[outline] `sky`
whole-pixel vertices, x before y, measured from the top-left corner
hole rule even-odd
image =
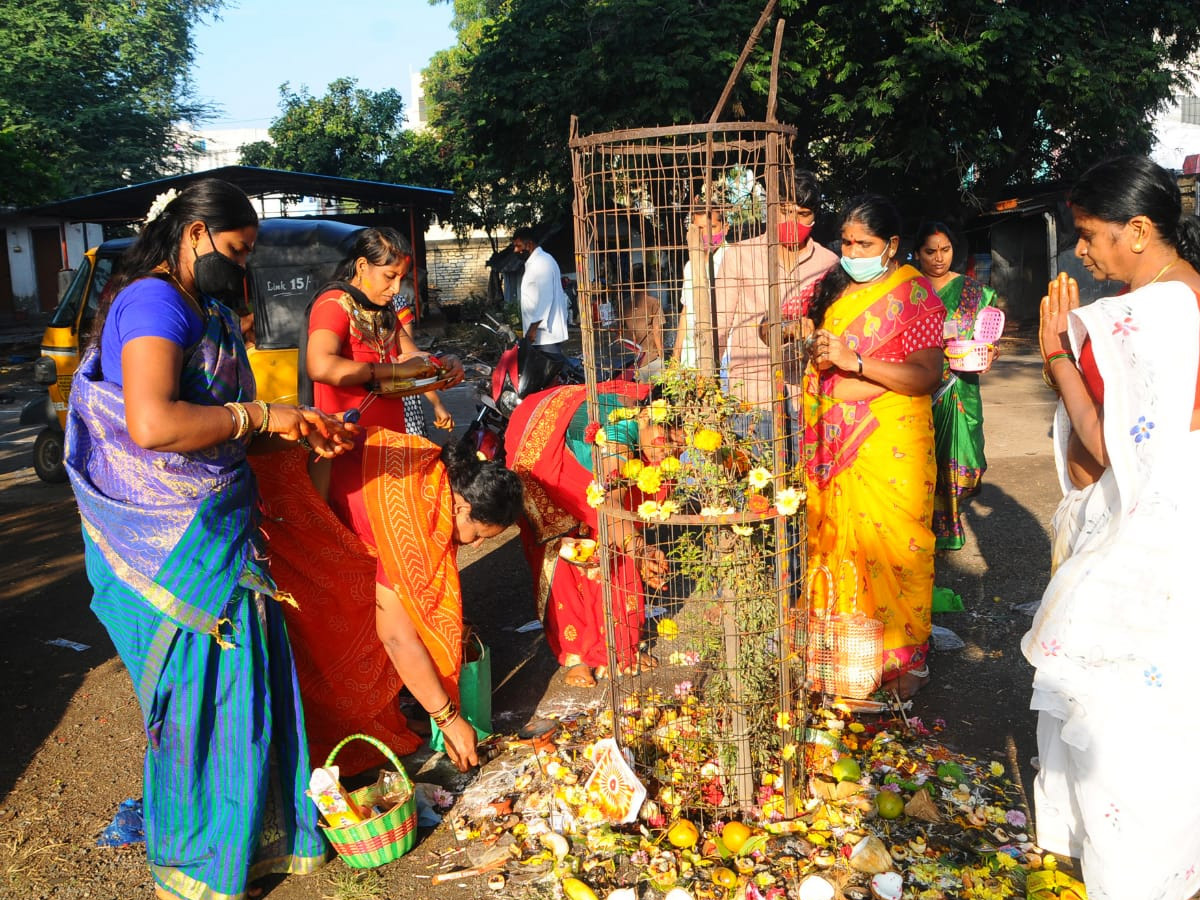
[[[403,96],[406,113],[412,108],[410,73],[420,72],[435,52],[455,45],[455,35],[450,25],[453,13],[452,4],[443,1],[433,6],[424,0],[230,0],[217,22],[209,20],[194,27],[196,57],[191,79],[198,100],[222,107],[202,128],[266,128],[279,113],[279,86],[288,81],[294,91],[305,85],[314,96],[323,96],[329,83],[339,77],[357,78],[359,87],[375,91],[394,88]]]

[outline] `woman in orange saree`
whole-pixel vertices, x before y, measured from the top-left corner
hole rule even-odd
[[[600,384],[598,423],[589,423],[585,386],[562,386],[530,396],[514,412],[507,430],[505,454],[524,485],[525,516],[521,520],[522,543],[533,574],[538,614],[543,621],[550,650],[567,670],[566,681],[571,686],[594,686],[593,670],[603,676],[609,663],[604,604],[598,569],[583,569],[561,560],[558,553],[565,537],[594,536],[598,530],[597,511],[588,504],[589,487],[598,477],[592,470],[591,442],[599,422],[608,422],[609,411],[636,403],[647,395],[647,386],[617,381]],[[624,668],[641,663],[637,649],[644,617],[643,579],[658,587],[666,564],[660,550],[649,548],[629,523],[617,520],[610,528],[613,550],[614,651],[619,664]],[[600,480],[629,457],[661,462],[677,446],[675,428],[650,424],[647,414],[604,426],[609,450],[605,455]]]
[[[272,576],[296,601],[284,611],[294,650],[312,758],[320,763],[344,736],[361,732],[375,736],[400,756],[416,751],[423,740],[408,727],[396,694],[403,686],[434,716],[456,707],[462,655],[462,600],[456,559],[458,546],[477,543],[513,524],[521,510],[520,482],[499,464],[479,462],[471,451],[453,443],[443,450],[424,438],[370,426],[362,451],[362,509],[350,518],[370,521],[371,534],[358,534],[336,516],[315,489],[302,453],[257,469],[265,510],[263,528],[267,535]],[[442,725],[449,757],[462,771],[475,761],[474,731],[464,718],[456,717]],[[337,755],[343,774],[352,774],[378,764],[378,756],[363,742],[353,742]]]
[[[825,565],[834,576],[843,605],[856,596],[858,610],[884,623],[882,670],[884,685],[907,698],[926,681],[935,541],[931,526],[936,469],[930,395],[941,380],[943,307],[928,281],[915,268],[897,263],[901,217],[889,201],[874,194],[853,199],[842,213],[842,260],[820,285],[800,331],[811,333],[811,366],[805,376],[804,402],[805,453],[808,476],[808,549],[810,566]]]

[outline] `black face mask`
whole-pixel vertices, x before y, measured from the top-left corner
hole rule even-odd
[[[213,251],[194,257],[193,274],[197,291],[230,305],[241,305],[244,299],[244,281],[247,269],[217,250],[210,231],[208,233]]]

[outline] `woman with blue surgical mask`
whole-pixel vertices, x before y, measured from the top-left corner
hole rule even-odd
[[[945,309],[929,281],[917,270],[898,261],[901,218],[889,199],[866,194],[851,201],[841,215],[841,261],[821,281],[801,323],[803,335],[810,335],[803,393],[804,454],[808,477],[808,550],[810,566],[825,565],[838,581],[837,596],[857,596],[858,609],[884,623],[883,650],[879,664],[883,686],[905,698],[916,692],[928,678],[927,660],[936,540],[931,527],[936,469],[930,396],[942,380],[942,335]]]

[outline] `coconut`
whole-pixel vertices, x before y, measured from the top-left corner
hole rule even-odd
[[[915,792],[903,809],[908,816],[931,823],[938,823],[942,821],[941,815],[935,802],[926,790],[922,789]]]
[[[867,874],[874,874],[890,871],[893,866],[893,859],[886,846],[881,840],[873,835],[868,835],[858,842],[851,851],[849,862],[850,866],[857,871]]]
[[[902,900],[903,894],[903,877],[897,872],[886,872],[875,875],[871,880],[871,893],[879,900]]]
[[[818,875],[809,875],[800,882],[798,893],[798,900],[832,900],[836,895],[836,889],[828,880]]]

